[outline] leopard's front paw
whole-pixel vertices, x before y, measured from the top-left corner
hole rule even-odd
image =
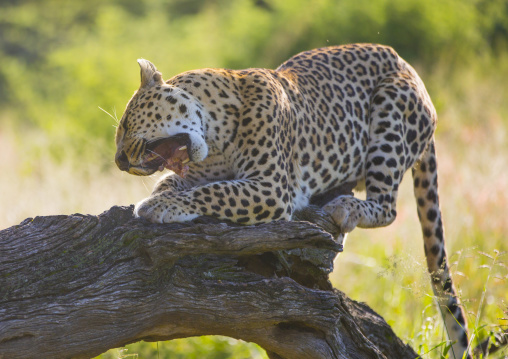
[[[164,213],[164,209],[160,202],[160,199],[153,196],[151,196],[137,203],[134,209],[134,216],[138,218],[140,217],[148,220],[154,223],[163,223]]]
[[[354,197],[350,196],[341,196],[336,198],[325,205],[322,209],[332,217],[337,226],[341,229],[342,233],[348,233],[352,231],[358,224],[360,219],[360,213],[357,201]]]
[[[141,201],[135,206],[134,213],[135,217],[140,217],[148,220],[153,223],[166,223],[187,221],[197,217],[197,214],[188,213],[184,207],[179,206],[176,198],[172,200],[172,198],[163,194],[156,194]]]

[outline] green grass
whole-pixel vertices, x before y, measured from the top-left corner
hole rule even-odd
[[[263,350],[253,343],[248,343],[226,337],[214,336],[204,336],[197,338],[179,339],[168,342],[161,343],[153,342],[141,342],[129,345],[124,348],[114,349],[98,357],[101,359],[118,359],[122,358],[137,359],[147,358],[162,359],[198,359],[202,358],[211,359],[226,359],[230,358],[239,359],[265,359],[267,357]]]

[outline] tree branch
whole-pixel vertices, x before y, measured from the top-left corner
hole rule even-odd
[[[332,287],[328,279],[337,252],[341,251],[340,233],[319,209],[310,208],[300,214],[300,218],[311,219],[322,227],[306,222],[277,222],[255,226],[241,226],[203,217],[189,223],[153,224],[132,217],[132,208],[114,207],[98,216],[83,215],[36,217],[0,232],[0,358],[89,358],[116,347],[140,340],[154,341],[202,335],[224,335],[257,343],[265,349],[271,358],[416,358],[414,351],[399,340],[382,318],[364,304],[353,301]],[[322,228],[334,233],[338,241]]]

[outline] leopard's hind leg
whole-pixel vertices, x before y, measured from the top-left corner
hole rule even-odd
[[[437,177],[437,168],[434,141],[432,141],[423,155],[412,171],[414,184],[414,192],[417,202],[417,209],[423,233],[425,253],[429,272],[431,276],[433,290],[437,299],[438,305],[444,320],[447,333],[452,344],[451,357],[462,358],[468,347],[468,336],[466,318],[464,310],[460,304],[456,291],[452,282],[448,260],[445,247],[443,223],[439,203]],[[465,357],[470,358],[469,354]]]
[[[418,155],[413,153],[413,160],[409,157],[410,146],[409,139],[414,142],[417,138],[411,134],[416,132],[415,128],[418,124],[409,124],[405,103],[409,102],[409,95],[402,93],[401,88],[411,88],[409,80],[401,78],[398,73],[381,80],[373,93],[370,108],[369,141],[365,160],[365,177],[366,199],[362,200],[351,196],[339,196],[327,204],[323,208],[334,220],[343,232],[349,232],[357,226],[363,228],[372,228],[386,226],[392,223],[396,216],[396,203],[399,185],[406,170],[411,167]],[[396,106],[400,101],[405,107]],[[427,126],[431,125],[430,119]],[[409,129],[413,132],[408,134]],[[415,92],[414,97],[418,99]]]
[[[437,194],[437,176],[433,136],[437,117],[433,106],[422,82],[413,71],[391,75],[380,82],[373,93],[370,111],[370,136],[365,168],[366,201],[350,196],[340,196],[327,204],[322,208],[328,212],[345,233],[357,227],[370,228],[389,225],[395,219],[398,188],[406,169],[413,168],[414,190],[418,203],[417,207],[423,231],[428,266],[432,279],[433,289],[437,297],[450,340],[454,343],[452,353],[456,359],[461,358],[468,344],[465,313],[460,305],[452,284],[444,244],[443,229]]]

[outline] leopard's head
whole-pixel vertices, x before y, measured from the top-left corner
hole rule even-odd
[[[203,122],[205,111],[199,101],[190,94],[182,89],[165,83],[162,79],[162,75],[150,61],[141,59],[137,61],[141,68],[141,85],[128,103],[125,111],[119,123],[116,133],[116,142],[117,150],[115,158],[115,162],[120,169],[134,175],[150,175],[157,171],[166,168],[174,171],[183,177],[188,169],[187,161],[199,162],[205,159],[208,153],[208,146],[205,141],[205,136]]]

